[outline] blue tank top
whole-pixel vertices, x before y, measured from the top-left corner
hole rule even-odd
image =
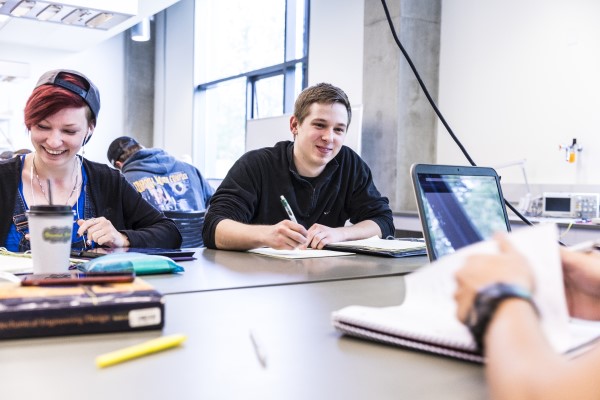
[[[79,219],[84,219],[85,195],[85,188],[88,182],[88,178],[84,167],[81,165],[82,179],[82,189],[78,198],[78,200],[73,206],[74,216],[74,220],[72,236],[72,248],[85,248],[86,246],[84,241],[84,237],[78,237],[77,232],[79,227],[76,222]],[[28,228],[21,233],[17,229],[14,221],[10,226],[5,245],[7,250],[15,252],[19,251],[19,244],[25,233],[28,233]],[[29,209],[25,200],[23,193],[22,179],[19,183],[19,193],[26,209]],[[88,249],[93,246],[87,245]],[[22,161],[24,161],[24,156],[22,156]]]

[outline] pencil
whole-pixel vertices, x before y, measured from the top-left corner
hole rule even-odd
[[[146,342],[128,347],[101,355],[96,358],[96,363],[97,367],[102,368],[143,356],[178,346],[186,340],[187,336],[180,334],[169,335],[150,340]]]
[[[267,363],[267,359],[266,354],[263,347],[261,345],[257,339],[256,335],[254,334],[252,330],[250,330],[249,335],[256,355],[260,363],[263,368],[266,368]]]

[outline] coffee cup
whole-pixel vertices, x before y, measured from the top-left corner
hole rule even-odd
[[[31,206],[27,213],[28,219],[30,244],[33,261],[33,272],[37,274],[44,273],[63,273],[69,270],[69,263],[74,214],[70,206],[64,205],[41,205],[39,206]]]

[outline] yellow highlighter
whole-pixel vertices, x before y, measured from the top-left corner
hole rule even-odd
[[[150,340],[146,342],[121,349],[101,355],[96,358],[96,364],[99,368],[103,368],[109,366],[125,361],[150,354],[174,347],[179,345],[187,339],[187,335],[177,334],[165,336]]]

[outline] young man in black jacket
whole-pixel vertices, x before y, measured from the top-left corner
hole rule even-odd
[[[351,105],[345,93],[333,85],[321,83],[304,90],[296,100],[294,114],[290,120],[290,129],[295,141],[281,141],[273,147],[251,151],[243,155],[232,167],[211,200],[205,219],[203,234],[205,245],[211,248],[243,250],[264,246],[281,249],[308,248],[322,248],[329,243],[367,238],[373,236],[385,237],[394,235],[393,219],[388,199],[382,196],[374,185],[370,169],[357,154],[343,144],[351,118]],[[287,202],[291,210],[291,217],[281,202]]]

